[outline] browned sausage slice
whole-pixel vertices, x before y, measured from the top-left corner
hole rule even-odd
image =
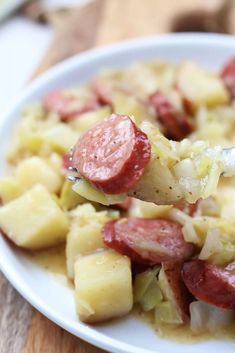
[[[94,79],[91,84],[91,88],[95,94],[97,98],[99,103],[102,105],[112,105],[112,87],[103,81],[101,80],[103,79],[96,78],[98,79]]]
[[[111,116],[99,122],[92,128],[87,131],[79,140],[74,148],[73,157],[73,165],[83,177],[89,181],[97,188],[108,194],[116,194],[125,193],[135,185],[140,178],[150,159],[151,153],[151,148],[147,137],[134,123],[128,116],[124,116],[113,114]]]
[[[178,261],[173,261],[169,261],[162,263],[162,268],[160,274],[162,280],[163,276],[165,280],[165,286],[168,286],[165,289],[167,295],[167,299],[171,301],[177,309],[181,318],[183,322],[189,322],[189,305],[192,297],[184,283],[182,279],[181,272],[183,263]]]
[[[159,91],[154,92],[149,98],[149,102],[154,108],[157,114],[159,120],[162,124],[165,129],[166,136],[175,140],[181,140],[185,137],[191,132],[193,131],[193,126],[191,121],[187,115],[183,112],[177,110],[163,93]]]
[[[235,57],[233,57],[226,63],[222,69],[221,74],[220,74],[226,87],[229,92],[232,99],[234,99],[235,97]]]
[[[64,155],[62,157],[62,168],[66,170],[68,170],[70,166],[71,168],[72,164],[70,153],[64,153]]]
[[[192,254],[194,250],[194,246],[190,243],[185,242],[182,232],[182,226],[175,222],[169,220],[159,219],[154,219],[136,218],[124,218],[120,220],[112,221],[105,224],[102,231],[105,244],[109,247],[114,249],[119,252],[130,257],[134,261],[151,265],[160,263],[164,261],[175,260],[183,260],[189,258]]]
[[[182,274],[185,284],[189,290],[196,298],[206,302],[217,306],[222,308],[235,309],[235,261],[224,268],[219,267],[202,260],[197,259],[185,263],[183,267]]]
[[[96,96],[91,95],[86,102],[82,102],[77,98],[73,96],[66,95],[63,91],[57,90],[48,93],[44,98],[43,101],[44,108],[49,112],[52,112],[58,114],[61,120],[65,121],[69,121],[75,118],[80,114],[96,109],[99,105]]]

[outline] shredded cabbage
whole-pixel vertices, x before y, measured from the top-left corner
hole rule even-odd
[[[182,319],[179,314],[174,305],[169,301],[164,301],[158,304],[155,310],[155,323],[156,327],[160,327],[158,326],[162,324],[167,324],[178,325],[183,323]]]
[[[134,294],[134,302],[138,303],[139,302],[141,301],[149,287],[153,281],[156,277],[159,272],[160,268],[159,267],[155,267],[155,268],[147,270],[141,273],[136,275],[134,282],[133,292]]]
[[[141,307],[144,311],[149,311],[153,309],[160,304],[163,298],[163,297],[157,278],[153,278],[152,282],[151,282],[143,296],[139,302]]]
[[[168,279],[162,267],[161,269],[158,277],[159,281],[159,285],[163,295],[164,302],[159,304],[156,308],[155,315],[155,322],[156,324],[160,322],[162,322],[170,324],[182,324],[183,320],[181,315],[178,309],[173,290],[171,287]]]
[[[193,218],[186,214],[182,211],[176,208],[173,208],[169,210],[168,214],[169,218],[183,225],[187,222],[191,222]]]
[[[152,158],[150,163],[156,166],[159,162],[158,168],[149,166],[147,169],[152,172],[145,173],[142,178],[150,178],[148,185],[153,184],[158,190],[158,194],[165,192],[166,204],[170,196],[166,197],[167,194],[171,193],[172,203],[182,198],[191,203],[195,202],[201,198],[204,199],[213,194],[216,190],[220,176],[224,168],[222,160],[222,151],[221,147],[209,148],[209,143],[202,141],[191,142],[188,138],[178,142],[169,140],[162,134],[158,128],[148,121],[144,121],[139,127],[148,135],[152,148]],[[154,201],[153,197],[149,198],[142,189],[143,195],[143,199],[147,201]],[[171,191],[167,191],[166,182],[169,190],[178,188],[177,193],[174,195]],[[162,202],[156,197],[156,203]]]
[[[195,301],[190,304],[190,318],[191,316],[190,326],[193,333],[198,334],[208,331],[213,333],[223,327],[228,326],[231,322],[234,316],[234,311],[232,310],[219,308],[213,305],[208,304],[201,301]]]
[[[133,217],[155,218],[159,218],[167,216],[169,211],[172,207],[172,205],[157,205],[153,203],[149,202],[142,201],[137,199],[133,199],[132,201],[132,205],[129,211],[129,215]]]
[[[182,229],[183,235],[186,242],[188,242],[196,244],[196,245],[201,246],[202,244],[202,240],[199,236],[195,230],[195,229],[192,222],[190,221],[187,222],[186,221]]]
[[[114,195],[110,195],[106,194],[101,191],[97,190],[93,187],[92,187],[90,183],[84,179],[80,179],[73,185],[72,189],[84,198],[91,201],[99,203],[104,205],[108,205],[125,202],[124,201],[126,197],[126,194]]]
[[[61,193],[60,196],[60,206],[65,210],[73,209],[75,207],[80,204],[87,202],[87,200],[74,191],[73,191],[71,182],[65,181],[62,187]]]
[[[221,206],[213,196],[211,196],[203,200],[200,200],[195,216],[205,216],[216,217],[220,217],[221,213]]]
[[[199,259],[206,260],[207,260],[218,265],[224,265],[231,262],[235,260],[235,244],[233,244],[228,240],[228,236],[225,235],[227,234],[221,234],[220,230],[215,228],[211,228],[208,232],[204,242],[203,246],[199,255]]]
[[[157,277],[157,275],[160,269],[159,267],[154,267],[156,268],[150,269],[148,270],[136,275],[134,283],[133,291],[134,293],[134,302],[139,304],[143,311],[148,311],[152,310],[162,301],[163,297],[159,284]]]

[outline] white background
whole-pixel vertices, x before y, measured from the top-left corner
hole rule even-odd
[[[4,22],[0,22],[0,117],[2,111],[7,108],[7,106],[11,104],[12,99],[18,92],[22,90],[40,61],[52,38],[52,30],[47,26],[34,23],[18,15],[7,18]],[[53,8],[66,5],[77,6],[89,0],[42,0],[41,2],[48,8]]]

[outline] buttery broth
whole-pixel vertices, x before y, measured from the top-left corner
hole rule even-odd
[[[66,264],[65,247],[63,244],[62,246],[56,247],[48,250],[44,250],[27,254],[27,257],[34,263],[41,267],[49,273],[58,281],[63,285],[73,288],[73,284],[71,280],[67,277]]]
[[[232,323],[232,324],[228,326],[222,328],[212,333],[208,331],[199,333],[201,334],[196,334],[191,331],[190,326],[186,324],[177,326],[178,325],[163,325],[159,328],[160,327],[156,328],[154,324],[154,316],[153,312],[141,312],[138,307],[133,308],[133,313],[136,318],[143,320],[146,324],[150,325],[152,329],[154,329],[157,335],[163,338],[168,339],[182,343],[195,343],[214,339],[233,340],[234,342],[235,334],[235,316]]]

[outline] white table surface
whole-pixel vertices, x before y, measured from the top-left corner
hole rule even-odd
[[[19,93],[30,78],[34,70],[38,65],[50,42],[52,37],[52,30],[48,27],[44,25],[40,25],[32,22],[19,15],[15,15],[0,23],[0,118],[1,116],[1,112],[11,104],[12,98]],[[67,5],[80,5],[88,0],[42,0],[43,4],[49,8]]]

